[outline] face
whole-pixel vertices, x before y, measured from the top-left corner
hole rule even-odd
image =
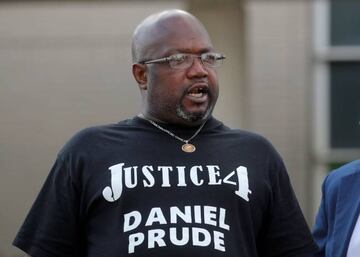
[[[181,70],[172,69],[167,62],[146,65],[147,86],[144,98],[145,115],[163,121],[180,124],[189,125],[197,125],[203,122],[211,113],[215,105],[218,95],[218,81],[216,69],[203,66],[199,58],[195,58],[191,67]],[[149,49],[151,55],[151,59],[163,58],[176,53],[187,53],[199,55],[208,52],[212,52],[213,48],[206,32],[197,24],[186,23],[180,20],[168,25],[175,27],[163,33],[160,40]]]

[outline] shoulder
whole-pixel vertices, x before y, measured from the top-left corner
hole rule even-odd
[[[270,141],[270,140],[263,136],[263,135],[253,132],[245,130],[239,129],[231,129],[230,128],[229,133],[235,142],[245,146],[249,147],[249,151],[251,149],[256,149],[264,153],[263,151],[274,154],[278,155],[278,153],[273,145]]]
[[[218,138],[221,138],[222,144],[225,147],[230,148],[234,151],[238,150],[242,152],[246,151],[246,154],[250,156],[255,159],[260,159],[270,164],[276,164],[282,165],[283,161],[282,158],[274,146],[269,139],[258,133],[242,129],[233,129],[223,125],[219,130],[219,134]]]
[[[359,175],[360,177],[360,159],[359,159],[346,164],[330,172],[330,173],[328,176],[328,180],[331,181],[335,181],[347,176],[355,175]]]
[[[325,178],[324,182],[324,186],[325,186],[330,189],[334,188],[338,185],[342,178],[350,176],[360,176],[360,159],[359,159],[346,164],[330,172],[330,174]]]
[[[242,141],[255,143],[262,144],[267,146],[271,146],[271,143],[263,136],[254,132],[242,129],[237,129],[231,128],[227,126],[220,121],[219,121],[214,118],[212,124],[216,124],[216,126],[213,126],[213,131],[219,133],[223,136],[225,136],[234,140],[240,140]]]
[[[130,130],[132,126],[130,120],[125,120],[118,123],[109,124],[93,126],[82,129],[77,132],[67,141],[59,152],[59,156],[63,156],[69,154],[83,152],[90,149],[116,138],[119,139],[123,136]]]
[[[241,129],[230,129],[231,133],[235,136],[233,137],[237,137],[240,139],[247,140],[261,144],[270,145],[272,145],[271,144],[268,139],[261,135],[257,133]]]

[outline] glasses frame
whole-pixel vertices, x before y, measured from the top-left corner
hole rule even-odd
[[[182,69],[186,69],[192,66],[195,58],[199,58],[201,62],[204,67],[214,68],[218,67],[222,65],[222,60],[223,60],[227,57],[226,56],[222,54],[214,52],[207,52],[199,55],[187,53],[179,53],[171,55],[167,57],[151,60],[138,62],[141,64],[146,64],[163,63],[167,62],[172,69],[177,69],[181,70]],[[181,67],[181,68],[174,66],[171,65],[171,61],[173,61],[178,55],[182,55],[191,57],[191,63],[186,67]],[[217,62],[219,63],[215,65],[210,65],[203,60],[205,60],[205,56],[211,54],[215,55],[216,61],[221,60],[221,62]]]

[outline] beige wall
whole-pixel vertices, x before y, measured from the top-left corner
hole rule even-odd
[[[297,196],[310,224],[313,220],[313,212],[311,208],[312,196],[312,175],[310,154],[311,148],[309,123],[311,117],[312,67],[311,10],[312,6],[311,1],[290,1],[273,0],[269,1],[249,1],[246,10],[246,49],[247,71],[248,125],[250,129],[258,132],[269,138],[284,158]]]

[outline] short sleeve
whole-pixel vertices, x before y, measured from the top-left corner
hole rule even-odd
[[[270,208],[268,220],[265,247],[264,252],[264,256],[279,257],[306,257],[315,252],[316,252],[317,248],[312,238],[312,236],[301,210],[290,182],[286,168],[277,153],[271,158],[270,163],[269,172],[270,172],[272,192]]]
[[[78,191],[71,175],[70,166],[68,162],[60,157],[58,157],[49,174],[43,186],[14,241],[13,245],[19,248],[33,257],[53,257],[55,256],[64,257],[62,256],[71,257],[79,256],[79,247],[81,243],[79,240],[80,227],[79,220],[79,202]]]

